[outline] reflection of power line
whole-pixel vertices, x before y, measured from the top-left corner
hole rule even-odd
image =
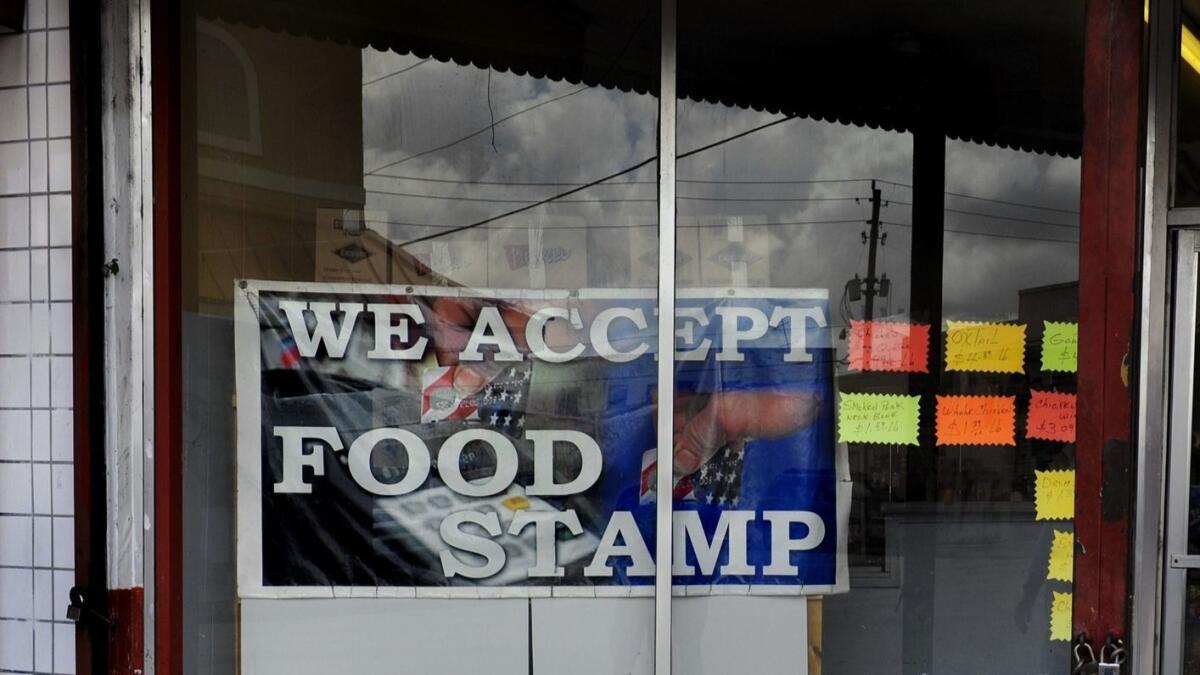
[[[552,196],[506,212],[479,221],[442,232],[416,238],[396,245],[401,247],[475,228],[486,224],[504,219],[571,195],[596,185],[635,171],[656,161],[658,157],[657,154],[624,169]],[[700,147],[677,155],[677,159],[695,155],[763,130],[797,118],[797,114],[790,114]]]
[[[1072,210],[1019,202],[1003,200],[956,192],[946,191],[944,194],[955,197],[990,203],[1044,211],[1060,213],[1071,215],[1077,215],[1079,210]]]
[[[771,228],[825,225],[862,224],[864,220],[855,218],[805,221],[782,221],[762,223],[744,223],[743,228]],[[1071,244],[1078,244],[1078,240],[1049,238],[1019,235],[981,232],[946,228],[945,232],[958,235]],[[549,225],[539,226],[544,230],[626,230],[658,227],[658,223],[637,223],[624,225],[587,224],[581,225]],[[391,225],[405,227],[452,230],[459,230],[462,226],[368,219],[367,223],[373,225]],[[729,224],[722,222],[677,224],[678,230],[726,228]],[[481,225],[477,229],[489,231],[497,230],[521,230],[529,226],[522,223],[509,225]],[[907,229],[912,228],[911,224],[888,221],[881,221],[882,225],[898,227]],[[405,246],[435,237],[430,236],[396,245]],[[448,231],[438,235],[450,234]]]
[[[972,236],[1020,240],[1039,241],[1056,243],[1073,244],[1077,245],[1080,241],[1071,239],[1061,239],[1037,237],[1025,235],[1015,235],[995,233],[989,233],[946,228],[944,231],[949,233]],[[884,221],[883,224],[903,228],[912,228],[911,224],[900,223],[896,222]]]
[[[433,178],[418,176],[381,173],[371,173],[374,178],[388,178],[411,181],[471,185],[499,186],[562,187],[574,187],[582,184],[577,182],[519,181],[497,181]],[[868,182],[872,179],[825,179],[803,180],[743,180],[739,179],[713,180],[678,178],[676,183],[699,184],[755,184],[770,185],[851,183],[856,182]],[[647,180],[643,181],[626,181],[606,183],[611,186],[634,185],[657,185],[657,181]]]
[[[431,195],[388,191],[382,190],[366,189],[365,193],[390,196],[448,201],[486,203],[530,204],[530,199],[487,198],[475,197]],[[554,203],[569,203],[573,204],[588,203],[657,203],[657,198],[593,198],[589,199],[558,200]]]
[[[556,96],[512,113],[497,120],[493,123],[482,127],[466,135],[441,145],[406,156],[377,168],[366,172],[365,175],[373,175],[379,171],[396,166],[414,159],[444,150],[489,131],[496,125],[503,123],[516,117],[544,106],[578,94],[592,88],[588,86],[583,86],[564,94]]]
[[[943,208],[944,213],[950,213],[996,219],[1001,220],[1049,226],[1075,230],[1079,229],[1079,225],[1072,225],[1043,220],[1024,218],[974,211],[947,208]],[[888,200],[888,203],[898,205],[911,206],[911,203],[902,201]]]
[[[362,84],[363,87],[379,82],[383,80],[403,74],[429,62],[432,58],[426,58],[416,63],[390,73],[364,81]]]
[[[677,200],[712,202],[822,202],[855,201],[860,197],[765,198],[708,197],[686,196],[677,196]],[[366,189],[366,193],[392,196],[450,201],[529,204],[529,199],[486,198],[474,197],[433,195]],[[554,200],[558,204],[567,203],[657,203],[657,198],[593,198],[595,199]]]
[[[371,178],[389,178],[409,181],[437,183],[487,186],[522,187],[576,187],[583,184],[578,182],[552,182],[530,181],[499,181],[447,179],[378,173],[372,173]],[[616,181],[605,184],[607,186],[657,185],[658,181],[652,180],[642,181]]]
[[[1079,229],[1079,224],[1073,225],[1035,219],[1024,218],[956,209],[945,208],[943,212],[971,216],[982,217],[1007,221],[1049,226],[1054,227],[1077,230]]]
[[[498,181],[434,178],[418,176],[381,173],[372,172],[371,177],[427,183],[482,186],[513,187],[576,187],[583,184],[576,182],[538,181]],[[719,180],[678,178],[676,182],[682,184],[713,185],[809,185],[869,182],[874,179],[859,178],[802,180],[798,179],[725,179]],[[1078,214],[1077,210],[1065,209],[1029,203],[1004,200],[958,192],[946,191],[942,194],[954,197],[1022,208],[1074,215]],[[656,186],[658,181],[648,180],[641,181],[618,181],[606,183],[603,187],[640,186]],[[908,184],[876,179],[880,183],[909,189]],[[911,205],[911,203],[897,200],[884,200],[900,205]]]
[[[624,225],[587,224],[581,225],[543,225],[538,228],[547,231],[556,230],[622,230],[648,228],[656,228],[658,223],[637,223]],[[746,228],[767,227],[782,227],[835,224],[859,224],[864,221],[858,219],[842,219],[838,220],[822,220],[760,223],[746,223],[742,226]],[[367,225],[392,225],[406,227],[442,229],[453,229],[459,226],[450,225],[367,219]],[[711,222],[677,225],[677,229],[683,230],[692,229],[716,229],[729,227],[727,222]],[[479,230],[523,230],[528,226],[523,223],[505,225],[489,225],[479,226]]]
[[[489,125],[440,146],[416,153],[402,158],[367,172],[363,175],[370,175],[422,156],[443,150],[475,137],[490,130],[494,130],[495,126],[521,115],[549,104],[575,95],[594,87],[585,85],[566,93],[546,100],[517,111],[498,120],[492,119]],[[597,81],[602,82],[606,81],[623,59],[627,51],[636,37],[641,31],[650,15],[654,4],[648,4],[647,8],[613,60],[601,75]]]

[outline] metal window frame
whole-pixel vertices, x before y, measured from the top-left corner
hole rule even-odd
[[[675,354],[674,341],[675,292],[676,160],[676,82],[677,60],[676,25],[676,0],[661,0],[660,78],[658,134],[659,138],[658,169],[659,216],[658,229],[658,336],[656,447],[656,488],[655,617],[654,639],[656,675],[670,675],[672,650],[672,540],[674,472],[666,467],[672,467]]]
[[[1200,230],[1184,230],[1177,234],[1172,306],[1173,310],[1169,417],[1168,428],[1167,475],[1176,476],[1166,484],[1166,509],[1163,541],[1168,559],[1162,569],[1162,600],[1160,672],[1167,674],[1182,673],[1183,624],[1188,566],[1190,562],[1172,551],[1181,544],[1186,553],[1190,493],[1191,449],[1197,316],[1198,282],[1200,271]]]

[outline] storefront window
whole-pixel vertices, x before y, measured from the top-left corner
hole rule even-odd
[[[598,672],[642,671],[653,663],[653,566],[637,529],[654,508],[638,498],[643,452],[653,444],[654,352],[657,268],[657,150],[658,6],[636,2],[559,9],[478,5],[472,18],[441,9],[384,8],[369,16],[316,5],[286,15],[228,3],[199,2],[190,21],[185,100],[188,187],[184,213],[185,664],[191,673],[393,672],[400,653],[408,672],[565,672],[582,659]],[[645,445],[618,457],[599,449],[621,443]]]
[[[672,656],[675,673],[1061,672],[1069,661],[1076,365],[1082,8],[970,4],[935,11],[909,4],[680,3],[676,118],[659,119],[660,8],[657,2],[479,3],[450,8],[378,4],[343,9],[307,0],[248,6],[222,0],[194,0],[183,26],[184,656],[187,673],[396,672],[398,654],[411,672],[651,673],[654,667],[654,542],[672,537]],[[674,251],[659,252],[659,130],[676,124]],[[660,259],[674,262],[674,382],[657,376]],[[672,532],[656,533],[658,456],[672,458]],[[673,392],[673,447],[659,449],[655,418],[668,384]]]
[[[1078,101],[1062,94],[1080,91],[1081,16],[1057,8],[1053,20],[1026,23],[1019,9],[968,2],[933,17],[906,5],[862,3],[835,6],[686,3],[680,9],[677,277],[681,294],[697,293],[729,308],[745,296],[786,308],[802,296],[823,318],[806,324],[811,361],[785,363],[786,350],[748,350],[744,361],[721,364],[698,384],[691,363],[678,363],[676,510],[715,524],[731,502],[760,512],[793,509],[824,514],[821,533],[809,521],[778,530],[750,523],[749,563],[770,563],[774,536],[798,539],[794,577],[761,572],[705,578],[715,590],[735,577],[750,582],[750,593],[727,608],[685,578],[686,598],[676,594],[675,666],[688,673],[771,672],[1050,673],[1069,669],[1070,575],[1070,513],[1047,513],[1038,482],[1072,475],[1074,465],[1074,337],[1077,311],[1079,218]],[[726,660],[688,659],[702,641],[720,640],[711,626],[751,646]],[[686,549],[685,564],[698,567],[703,552]],[[717,559],[718,573],[735,562],[732,553]],[[738,325],[749,333],[757,328],[747,312]],[[1070,338],[1069,359],[1052,355]],[[763,324],[766,335],[789,327]],[[1036,74],[1021,63],[1040,63]]]

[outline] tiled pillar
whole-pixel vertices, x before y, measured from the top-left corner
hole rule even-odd
[[[64,618],[74,574],[73,545],[71,252],[69,50],[67,0],[28,0],[25,32],[0,35],[0,673],[75,673],[74,626]]]

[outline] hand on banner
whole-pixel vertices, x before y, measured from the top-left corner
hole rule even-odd
[[[437,297],[432,304],[432,309],[427,318],[431,340],[440,366],[455,366],[453,382],[455,388],[463,397],[475,394],[493,380],[507,365],[490,360],[461,365],[459,356],[467,345],[483,304],[479,299],[471,298]],[[525,326],[529,318],[527,314],[511,304],[499,304],[501,315],[519,350],[526,351],[528,346],[524,343]]]
[[[673,462],[676,479],[693,474],[712,458],[720,448],[732,442],[751,439],[771,439],[789,435],[811,424],[816,418],[820,403],[817,393],[797,391],[730,391],[713,394],[684,395],[677,398],[674,413],[674,437]],[[694,414],[688,413],[698,405],[704,405]]]

